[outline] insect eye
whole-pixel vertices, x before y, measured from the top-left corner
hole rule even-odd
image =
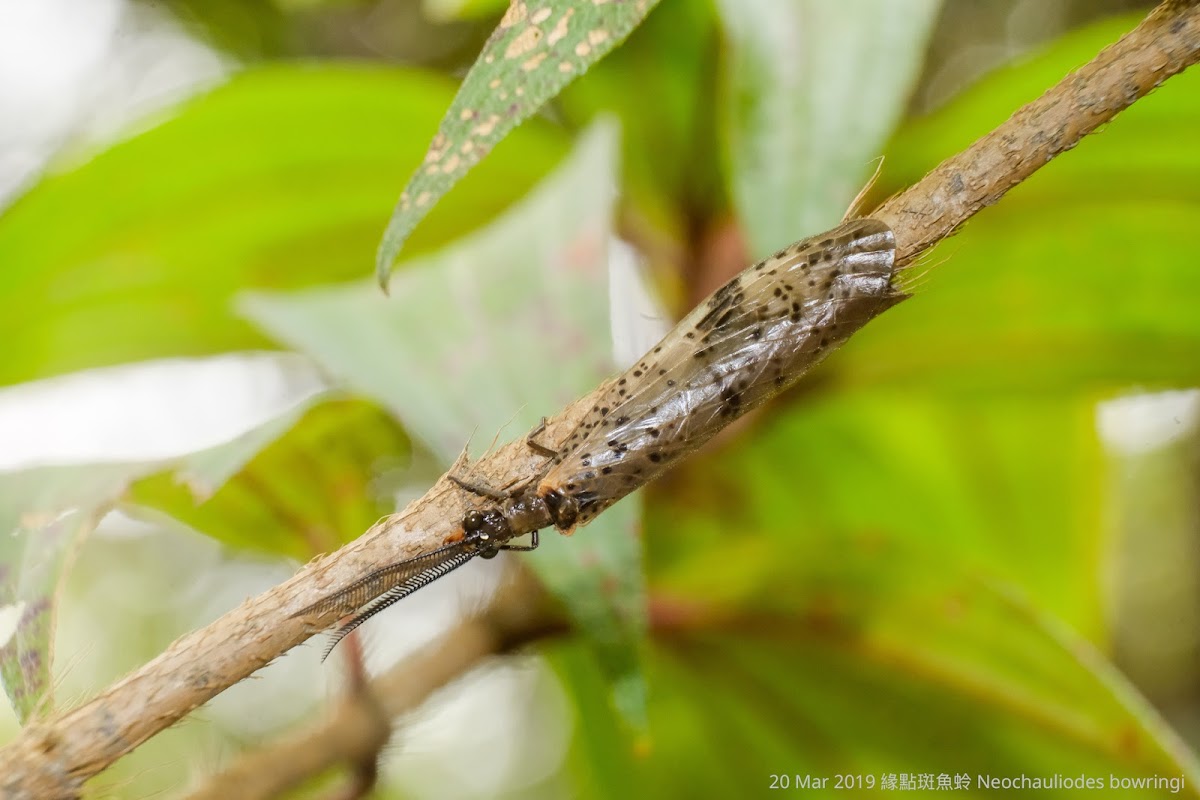
[[[464,517],[462,524],[464,531],[473,531],[482,527],[484,523],[484,515],[478,511],[469,511]]]
[[[577,499],[558,490],[553,490],[546,495],[544,499],[551,512],[555,524],[560,530],[567,531],[574,527],[579,517],[579,504]]]

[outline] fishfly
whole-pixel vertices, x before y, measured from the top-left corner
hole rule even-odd
[[[556,451],[537,443],[540,427],[527,436],[528,445],[548,459],[540,475],[506,493],[453,477],[460,486],[491,501],[483,508],[466,513],[462,522],[463,538],[428,553],[377,570],[354,584],[298,612],[295,616],[338,609],[354,616],[337,629],[325,655],[346,635],[372,616],[477,556],[492,558],[501,550],[531,550],[537,547],[537,530],[552,526],[567,535],[704,444],[734,420],[783,391],[870,320],[908,296],[895,287],[895,237],[888,226],[874,219],[857,219],[791,245],[740,273],[703,301],[635,365],[607,385],[599,400]],[[532,533],[530,545],[511,545],[510,539]]]

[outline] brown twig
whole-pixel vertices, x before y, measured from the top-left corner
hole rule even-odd
[[[486,612],[460,622],[437,639],[366,685],[363,691],[372,698],[367,709],[361,701],[364,692],[351,693],[328,717],[263,749],[246,754],[187,796],[187,800],[265,800],[279,795],[336,765],[372,763],[390,732],[390,720],[413,709],[439,689],[467,672],[490,655],[507,652],[530,640],[564,632],[567,627],[533,578],[520,571],[520,580],[509,583]],[[359,788],[357,780],[346,788],[351,792]]]
[[[1058,155],[1074,147],[1084,137],[1168,79],[1200,59],[1200,11],[1197,0],[1165,0],[1139,26],[1035,100],[1017,110],[1009,119],[959,154],[947,159],[915,185],[887,201],[869,215],[888,224],[897,233],[897,264],[906,265],[953,232],[978,211],[995,203],[1007,192]]]
[[[178,639],[164,653],[82,706],[27,726],[17,739],[0,751],[0,797],[36,799],[78,796],[84,781],[203,703],[313,634],[316,629],[289,615],[379,566],[426,551],[462,535],[458,523],[471,500],[443,478],[420,500],[378,524],[353,543],[304,567],[293,579],[245,603],[208,626]],[[900,263],[908,263],[959,227],[964,221],[1141,97],[1200,58],[1200,0],[1166,0],[1135,29],[959,155],[949,159],[908,190],[892,198],[872,214],[895,230]],[[519,440],[480,461],[475,467],[492,485],[503,485],[536,469],[535,458]],[[549,421],[545,441],[558,444],[592,404],[591,394]],[[331,614],[316,623],[332,624]]]
[[[370,795],[378,780],[378,761],[381,753],[391,737],[391,715],[372,686],[366,669],[361,636],[353,633],[346,639],[342,654],[347,667],[347,708],[356,719],[349,720],[352,724],[363,725],[365,729],[351,738],[361,743],[348,760],[351,769],[350,781],[332,796],[333,800],[359,800]],[[227,791],[215,797],[231,797]],[[296,761],[296,766],[303,768],[304,761]],[[307,775],[316,774],[308,770]]]

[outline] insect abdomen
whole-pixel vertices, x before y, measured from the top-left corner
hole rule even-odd
[[[745,270],[711,295],[678,324],[653,350],[614,382],[569,441],[569,447],[538,484],[538,495],[573,498],[579,509],[578,524],[585,524],[613,503],[654,478],[713,437],[728,424],[790,386],[859,328],[905,296],[892,286],[896,243],[889,227],[875,220],[856,220],[800,242]]]

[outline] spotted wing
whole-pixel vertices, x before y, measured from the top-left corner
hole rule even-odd
[[[555,490],[574,496],[580,506],[581,524],[704,443],[728,423],[788,387],[869,320],[905,297],[891,285],[896,248],[892,231],[881,222],[867,219],[847,222],[833,230],[796,243],[742,272],[701,303],[640,361],[618,378],[569,439],[557,464],[553,465],[539,486],[539,493]]]

